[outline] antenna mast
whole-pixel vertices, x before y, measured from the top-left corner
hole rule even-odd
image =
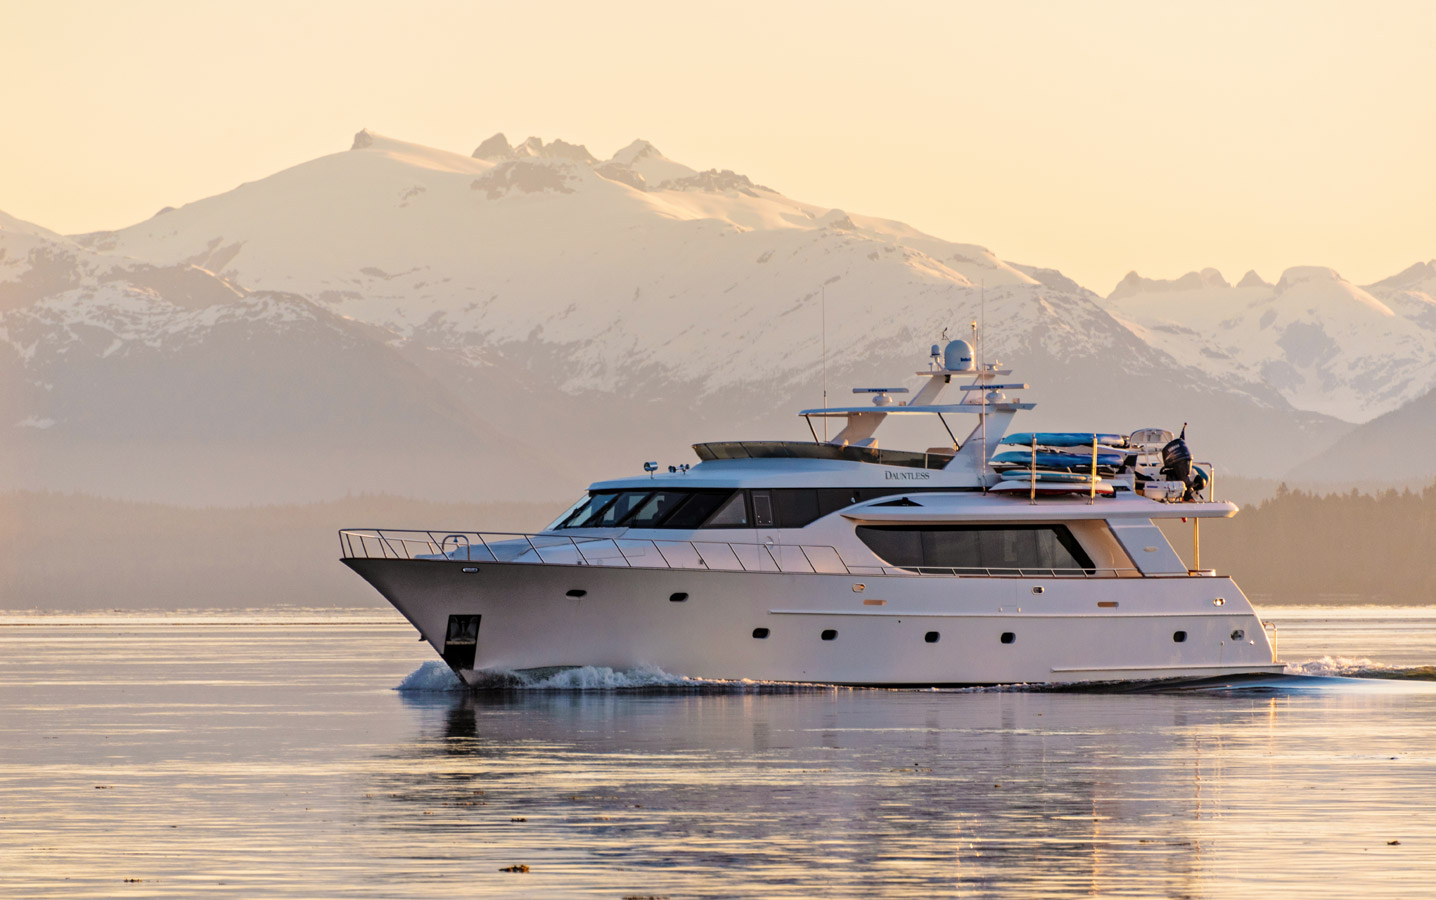
[[[820,303],[821,325],[821,344],[823,391],[822,404],[825,409],[828,404],[828,388],[826,362],[826,282],[820,285],[821,298]],[[824,442],[828,442],[828,416],[824,415],[823,419],[824,425]]]

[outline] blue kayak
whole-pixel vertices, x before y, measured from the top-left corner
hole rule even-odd
[[[1060,452],[1038,449],[1035,455],[1035,465],[1040,468],[1063,469],[1090,469],[1093,464],[1093,454],[1089,452]],[[995,454],[991,460],[992,465],[1019,467],[1033,465],[1033,452],[1029,450],[1011,450]],[[1100,467],[1119,467],[1124,459],[1124,454],[1108,450],[1099,450],[1096,456],[1096,464]]]
[[[1017,433],[1006,436],[1000,443],[1007,445],[1016,444],[1030,446],[1034,441],[1040,447],[1091,447],[1094,440],[1101,446],[1124,448],[1128,447],[1128,437],[1124,435],[1103,433],[1073,433],[1040,432],[1036,433]]]

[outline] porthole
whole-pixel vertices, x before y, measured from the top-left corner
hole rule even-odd
[[[1187,637],[1187,633],[1181,629],[1173,633],[1173,641],[1177,643],[1185,642]]]
[[[752,637],[755,639],[767,639],[771,631],[768,628],[764,627],[754,628],[752,632]]]
[[[936,631],[928,631],[924,636],[924,641],[928,643],[937,643],[940,639],[940,633]]]
[[[825,641],[831,641],[836,639],[838,632],[833,629],[826,629],[821,632],[821,639]]]
[[[587,591],[582,589],[572,589],[566,592],[566,596],[572,598],[580,598],[586,595]]]
[[[1232,641],[1239,641],[1244,639],[1245,635],[1243,629],[1236,629],[1231,632],[1230,637]]]
[[[1005,632],[1001,634],[1000,640],[1002,644],[1011,644],[1015,642],[1015,634],[1011,632]]]
[[[683,592],[676,592],[671,594],[669,598],[670,602],[685,602],[688,598],[688,594]]]

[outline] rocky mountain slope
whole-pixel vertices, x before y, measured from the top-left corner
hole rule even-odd
[[[1436,478],[1436,455],[1431,450],[1436,447],[1436,389],[1355,428],[1325,451],[1295,467],[1291,474],[1294,480],[1311,483],[1354,481],[1397,483],[1418,486],[1429,484]]]

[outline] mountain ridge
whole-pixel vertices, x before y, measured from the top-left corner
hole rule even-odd
[[[1035,384],[1029,426],[1120,430],[1156,424],[1153,409],[1189,419],[1209,454],[1248,474],[1279,475],[1295,460],[1275,461],[1245,436],[1257,429],[1311,457],[1351,428],[1320,410],[1292,405],[1314,393],[1279,366],[1209,356],[1198,327],[1138,321],[1114,302],[1205,291],[1262,299],[1336,285],[1363,315],[1376,314],[1338,280],[1300,272],[1271,286],[1251,272],[1234,287],[1212,268],[1167,284],[1133,274],[1127,297],[1103,298],[1053,269],[1008,262],[981,245],[947,241],[898,222],[791,199],[737,172],[690,169],[637,140],[601,161],[580,144],[531,138],[516,146],[497,133],[465,156],[362,130],[348,150],[322,156],[119,230],[57,238],[97,266],[119,266],[132,293],[160,301],[186,277],[272,313],[271,329],[252,341],[289,341],[280,311],[312,309],[353,334],[352,350],[374,371],[406,371],[410,391],[451,404],[469,437],[411,436],[414,448],[456,470],[504,471],[497,483],[531,493],[542,483],[564,494],[584,479],[627,471],[645,458],[686,461],[692,440],[806,435],[792,410],[813,405],[823,367],[835,386],[908,375],[943,329],[966,335],[968,321],[984,320],[983,348]],[[0,261],[0,310],[48,310],[80,300],[15,267],[19,249]],[[1289,336],[1278,359],[1310,379],[1323,342],[1301,309],[1279,323]],[[1422,335],[1423,273],[1412,266],[1409,277],[1370,298]],[[5,412],[10,423],[48,421],[46,437],[56,440],[75,427],[40,391]],[[1396,400],[1417,389],[1426,372],[1403,357],[1400,365],[1366,373]],[[45,377],[21,351],[57,339],[32,328],[25,344],[4,330],[0,353],[30,382]],[[441,477],[416,481],[354,485],[366,489],[443,491]],[[464,451],[428,444],[481,447],[493,460],[465,467]],[[231,348],[230,332],[193,330],[194,340]],[[165,315],[134,318],[164,345]],[[109,377],[117,360],[91,350],[95,378]],[[348,439],[336,430],[325,439],[332,454]]]

